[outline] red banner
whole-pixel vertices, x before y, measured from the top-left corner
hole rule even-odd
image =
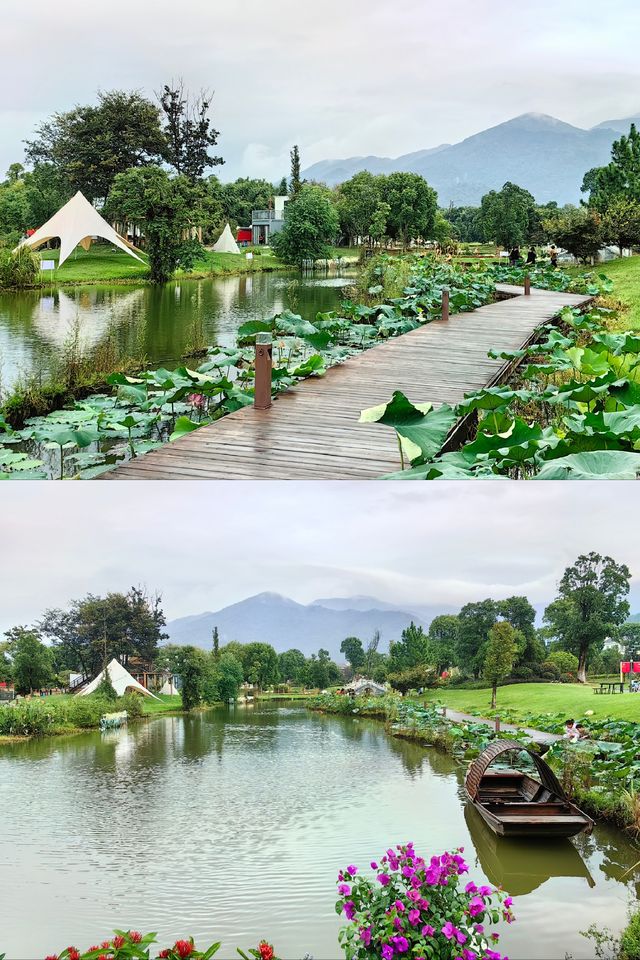
[[[630,673],[631,671],[631,663],[629,662],[621,662],[621,672],[624,673]]]

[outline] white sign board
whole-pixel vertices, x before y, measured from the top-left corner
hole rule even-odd
[[[41,265],[40,269],[43,271],[50,271],[55,270],[56,266],[56,261],[52,260],[41,260]]]
[[[247,252],[245,255],[247,260],[252,260],[253,258],[253,253],[251,252]]]

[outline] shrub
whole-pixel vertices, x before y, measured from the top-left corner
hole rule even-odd
[[[21,247],[15,252],[8,250],[0,250],[0,287],[24,287],[33,286],[38,280],[40,272],[40,257],[28,247]]]
[[[374,956],[389,960],[397,956],[451,958],[472,957],[476,960],[501,960],[500,954],[490,948],[499,938],[499,934],[485,934],[485,925],[497,923],[501,918],[512,923],[511,899],[486,885],[478,887],[470,880],[463,889],[461,878],[469,870],[459,851],[453,854],[447,853],[426,861],[417,854],[410,843],[387,851],[378,864],[373,862],[370,867],[377,872],[374,880],[357,875],[357,866],[349,866],[338,874],[338,890],[340,898],[336,904],[336,913],[343,914],[350,923],[340,931],[339,938],[348,960],[362,960]]]
[[[632,915],[628,924],[621,935],[620,942],[620,960],[640,960],[640,910]]]
[[[576,656],[569,652],[565,651],[555,651],[550,654],[545,662],[554,664],[558,669],[561,674],[577,674],[579,664]]]
[[[541,664],[540,676],[546,680],[559,680],[560,676],[560,670],[556,663],[549,658]]]

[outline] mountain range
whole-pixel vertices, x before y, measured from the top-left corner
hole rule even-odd
[[[295,647],[307,655],[317,652],[320,647],[328,650],[334,658],[341,660],[340,645],[347,636],[359,636],[365,643],[377,629],[381,632],[380,652],[388,650],[389,642],[400,638],[401,633],[412,621],[426,628],[433,618],[439,614],[457,612],[452,608],[415,605],[401,607],[368,597],[331,598],[321,599],[305,605],[275,593],[261,593],[216,611],[181,618],[168,622],[169,642],[182,645],[191,644],[207,649],[211,649],[213,628],[217,626],[221,644],[234,640],[244,643],[255,641],[268,642],[279,652]]]
[[[479,205],[482,196],[492,189],[500,189],[505,182],[512,181],[529,190],[538,202],[578,203],[581,197],[580,187],[585,173],[590,169],[609,162],[612,142],[623,133],[628,133],[631,123],[640,124],[640,116],[605,121],[590,129],[583,129],[544,114],[527,113],[485,130],[454,144],[444,144],[393,158],[372,156],[324,160],[310,166],[302,173],[306,179],[324,182],[332,186],[344,181],[363,169],[375,174],[399,171],[419,173],[436,189],[440,206],[457,205]]]
[[[391,641],[399,639],[402,632],[412,621],[426,629],[437,615],[459,613],[459,607],[416,604],[396,605],[368,596],[317,599],[309,604],[302,604],[277,593],[264,592],[211,612],[182,617],[167,623],[168,642],[180,645],[192,645],[211,650],[213,629],[217,626],[221,645],[235,640],[242,643],[269,642],[279,653],[295,647],[308,656],[322,648],[327,649],[335,661],[342,662],[345,658],[340,652],[340,645],[347,636],[358,636],[365,644],[377,629],[381,632],[380,652],[387,652]],[[535,603],[538,625],[547,603]],[[632,622],[640,621],[639,613],[629,617]]]

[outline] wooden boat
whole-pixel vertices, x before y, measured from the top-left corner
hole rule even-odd
[[[513,741],[500,740],[494,742],[470,765],[465,778],[465,790],[469,799],[482,818],[497,835],[511,837],[571,837],[583,832],[592,832],[594,822],[569,800],[552,770],[539,755]],[[527,752],[535,765],[539,780],[530,774],[516,769],[489,769],[497,758],[505,758],[507,754]]]

